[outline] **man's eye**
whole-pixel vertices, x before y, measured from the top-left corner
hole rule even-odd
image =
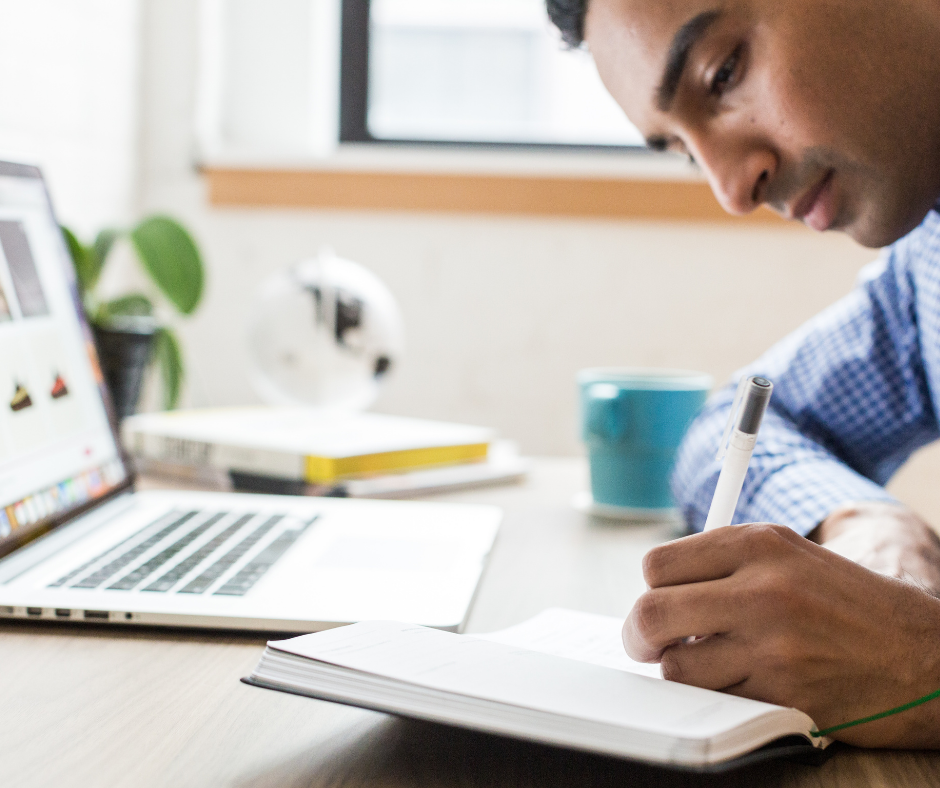
[[[733,78],[737,69],[741,53],[739,47],[727,59],[716,72],[712,80],[710,88],[710,92],[714,95],[718,96],[722,95]]]

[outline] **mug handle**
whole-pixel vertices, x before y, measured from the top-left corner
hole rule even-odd
[[[584,394],[585,420],[584,418],[585,438],[592,435],[609,440],[619,440],[626,435],[628,427],[626,409],[624,405],[626,401],[626,393],[611,383],[594,383],[586,388]]]

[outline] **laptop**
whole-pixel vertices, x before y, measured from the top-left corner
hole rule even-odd
[[[133,626],[146,625],[293,632],[307,632],[367,619],[395,619],[459,632],[463,626],[500,524],[500,509],[486,506],[181,491],[134,492],[131,468],[120,450],[112,407],[97,360],[92,334],[83,314],[70,259],[38,168],[0,161],[0,618]]]

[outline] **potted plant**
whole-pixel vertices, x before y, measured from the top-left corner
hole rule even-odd
[[[129,230],[107,229],[100,231],[91,244],[84,244],[66,227],[62,228],[74,265],[80,293],[86,313],[94,331],[103,373],[112,395],[119,419],[131,414],[136,410],[144,373],[149,363],[154,362],[159,366],[164,408],[171,409],[178,403],[184,372],[179,342],[173,330],[157,321],[154,302],[145,293],[133,292],[105,300],[96,291],[104,267],[118,239],[127,238],[145,272],[169,303],[182,315],[191,315],[198,306],[203,292],[204,270],[199,251],[189,233],[176,221],[166,216],[154,215],[146,218]]]

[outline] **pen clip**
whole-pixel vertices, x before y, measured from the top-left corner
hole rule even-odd
[[[721,438],[716,456],[717,461],[723,460],[726,455],[738,410],[739,410],[750,377],[745,376],[741,378],[734,397],[726,426],[723,434]]]

